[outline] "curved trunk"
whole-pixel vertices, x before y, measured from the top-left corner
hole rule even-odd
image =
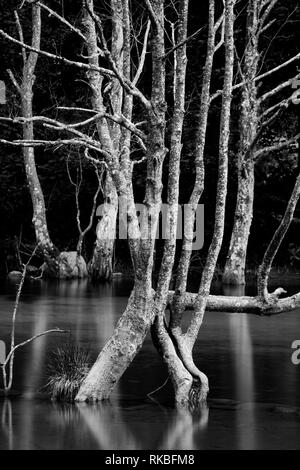
[[[206,408],[206,400],[208,392],[208,380],[205,374],[198,370],[193,362],[193,367],[195,374],[191,373],[191,368],[186,366],[186,363],[182,356],[182,349],[185,349],[186,357],[189,355],[188,348],[181,342],[182,348],[178,348],[179,340],[175,339],[165,324],[156,317],[151,330],[153,342],[167,367],[168,372],[174,389],[174,398],[175,406],[180,408],[185,407],[191,409]]]

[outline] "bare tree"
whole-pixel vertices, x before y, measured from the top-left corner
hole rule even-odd
[[[223,276],[223,282],[227,284],[245,284],[245,272],[248,243],[253,215],[254,187],[254,174],[255,166],[262,157],[277,151],[288,148],[297,143],[298,135],[279,143],[275,143],[270,146],[263,147],[260,140],[267,128],[268,130],[293,100],[293,95],[275,104],[269,104],[271,99],[292,84],[293,78],[281,83],[258,98],[258,67],[264,56],[264,51],[259,50],[259,43],[263,33],[275,23],[276,19],[270,19],[271,13],[278,1],[249,0],[247,12],[246,43],[242,66],[240,70],[242,78],[241,86],[242,90],[240,108],[240,133],[239,150],[237,158],[238,164],[238,185],[236,205],[230,243]],[[269,72],[274,74],[284,63]],[[294,56],[292,60],[297,60],[298,56]],[[264,76],[269,76],[268,71]]]
[[[175,401],[178,406],[205,405],[208,388],[208,378],[193,361],[193,348],[203,321],[205,311],[210,309],[265,314],[271,314],[293,309],[300,305],[300,294],[280,299],[282,288],[269,294],[266,289],[270,265],[288,227],[299,197],[298,182],[292,195],[285,217],[267,252],[260,271],[259,292],[256,297],[231,297],[210,295],[211,285],[223,238],[228,174],[228,159],[234,67],[234,18],[235,0],[224,0],[224,12],[216,19],[215,0],[210,0],[206,57],[202,76],[201,109],[196,138],[195,165],[196,175],[185,220],[185,229],[174,292],[169,291],[176,251],[176,240],[179,187],[179,170],[183,141],[182,136],[186,102],[185,98],[189,0],[179,0],[176,5],[177,22],[172,32],[172,45],[167,50],[166,5],[165,0],[144,0],[143,6],[151,24],[145,28],[146,43],[149,28],[149,49],[151,60],[151,89],[148,97],[138,83],[143,57],[136,67],[136,74],[132,74],[133,59],[130,46],[131,6],[128,0],[122,0],[122,17],[123,57],[120,63],[109,48],[100,13],[95,11],[92,0],[84,2],[84,31],[77,32],[88,48],[87,61],[72,60],[26,44],[0,30],[1,36],[28,50],[86,71],[93,94],[92,109],[84,110],[88,117],[78,122],[70,124],[44,116],[29,117],[25,122],[42,122],[58,134],[57,140],[31,139],[14,140],[8,144],[19,146],[50,146],[59,143],[85,148],[85,157],[97,165],[104,165],[117,193],[127,224],[127,236],[134,269],[134,285],[125,310],[118,322],[112,335],[100,353],[79,391],[76,401],[94,401],[107,399],[118,381],[140,349],[151,326],[153,340],[167,366],[175,393]],[[197,206],[204,188],[204,156],[210,103],[218,93],[210,97],[214,53],[222,47],[224,51],[224,71],[218,155],[218,171],[214,228],[198,291],[195,295],[186,291],[192,251],[193,229]],[[152,281],[155,241],[161,207],[163,166],[168,151],[169,155],[167,199],[168,205],[167,221],[168,233],[156,285]],[[138,222],[132,183],[132,170],[134,163],[130,151],[133,138],[138,142],[144,155],[140,162],[146,165],[145,194],[142,220]],[[104,79],[122,89],[122,110],[114,113],[103,105],[102,84]],[[168,79],[173,87],[173,104],[166,103],[166,85]],[[182,322],[186,310],[192,308],[192,314],[187,330],[183,329]],[[85,132],[85,126],[93,122],[97,128],[96,138]],[[143,122],[135,122],[134,105],[142,108]],[[172,77],[167,73],[166,56],[172,60]],[[166,149],[168,120],[170,124],[170,147]],[[114,140],[115,133],[118,129],[118,146]],[[61,132],[70,137],[60,139]],[[169,318],[165,313],[169,306]]]
[[[59,278],[72,277],[85,277],[87,273],[85,262],[81,256],[75,257],[76,253],[60,253],[51,240],[48,229],[44,196],[38,175],[35,160],[34,146],[24,146],[22,150],[26,175],[31,197],[33,210],[33,222],[37,244],[44,258],[45,262],[42,268],[43,272],[46,276]],[[19,83],[11,70],[8,71],[10,78],[20,97],[21,103],[21,117],[18,121],[22,123],[23,131],[23,139],[29,141],[34,141],[33,116],[33,87],[35,80],[35,71],[38,58],[38,53],[33,50],[27,51],[22,47],[23,70],[21,83]],[[39,4],[34,3],[31,7],[32,11],[32,35],[31,44],[33,49],[39,49],[41,40],[41,8]],[[15,17],[20,41],[23,41],[23,29],[17,12],[15,10]]]

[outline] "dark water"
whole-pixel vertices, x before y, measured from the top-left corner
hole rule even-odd
[[[163,384],[167,376],[165,369],[152,345],[150,338],[146,340],[144,347],[115,390],[110,404],[89,405],[85,404],[62,404],[43,399],[37,393],[45,384],[45,368],[48,354],[69,339],[89,348],[94,359],[110,335],[126,304],[131,284],[119,279],[110,286],[93,287],[84,282],[50,283],[42,282],[26,283],[17,318],[17,342],[21,341],[44,330],[56,327],[70,330],[70,336],[55,334],[42,337],[17,352],[15,362],[14,389],[22,392],[22,396],[11,399],[0,399],[0,449],[274,449],[300,449],[300,366],[293,365],[291,343],[300,337],[300,310],[267,318],[249,315],[208,312],[201,330],[195,353],[196,362],[210,378],[210,406],[207,412],[193,414],[175,411],[147,398],[147,394]],[[15,285],[8,284],[0,288],[0,338],[8,343],[11,317],[15,295]],[[163,402],[168,392],[166,388],[153,397]],[[300,287],[290,284],[288,290],[293,291]]]

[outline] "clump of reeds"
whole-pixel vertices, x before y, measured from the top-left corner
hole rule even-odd
[[[47,368],[47,383],[45,388],[53,400],[73,401],[80,387],[90,368],[90,356],[89,352],[81,347],[71,344],[66,344],[65,346],[57,348],[54,352],[50,353]]]

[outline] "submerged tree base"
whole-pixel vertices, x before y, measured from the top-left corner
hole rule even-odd
[[[224,273],[222,277],[222,280],[223,284],[227,285],[236,286],[242,286],[246,284],[245,277],[245,270],[243,269],[231,269],[230,267],[226,267]]]
[[[82,256],[78,256],[77,251],[72,251],[68,252],[61,252],[56,259],[50,259],[45,262],[43,266],[43,276],[49,278],[62,279],[82,279],[87,277],[88,273],[86,263]]]
[[[91,279],[93,283],[109,282],[112,280],[113,274],[112,253],[109,251],[104,253],[103,250],[97,249],[95,248],[94,254],[88,270]]]

